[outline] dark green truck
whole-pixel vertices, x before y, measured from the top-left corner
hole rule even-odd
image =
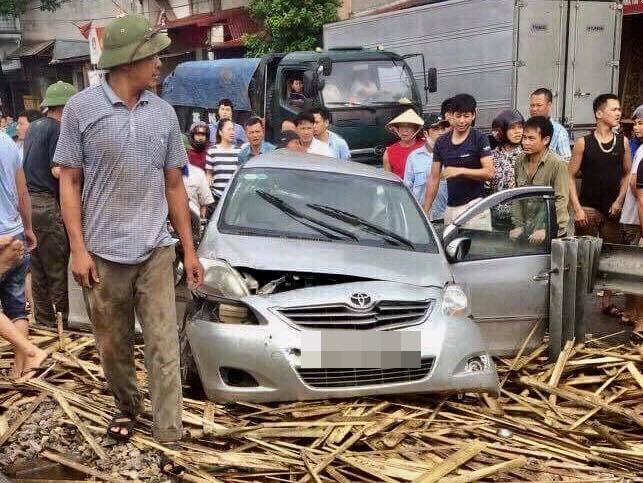
[[[207,119],[207,112],[212,112],[220,98],[230,98],[235,106],[235,121],[241,123],[251,115],[258,115],[266,120],[267,140],[275,140],[279,133],[283,119],[293,119],[302,108],[323,105],[331,111],[331,130],[342,136],[349,144],[353,160],[370,164],[380,164],[384,148],[395,139],[386,129],[387,122],[410,107],[421,113],[423,100],[415,78],[404,57],[391,52],[350,47],[325,50],[272,54],[261,58],[227,59],[181,63],[164,82],[162,96],[175,107],[183,130],[187,130],[195,118]],[[303,79],[306,99],[303,107],[289,102],[291,82],[294,78]],[[426,96],[436,90],[435,69],[423,69],[423,87]]]

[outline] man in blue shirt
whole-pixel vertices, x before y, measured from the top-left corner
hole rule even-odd
[[[548,149],[557,154],[567,162],[570,161],[572,154],[570,144],[569,135],[563,126],[551,118],[551,110],[553,99],[553,93],[548,88],[538,88],[532,94],[530,98],[530,103],[529,107],[530,117],[541,116],[549,118],[553,126],[554,130]]]
[[[314,126],[314,136],[320,141],[328,145],[332,153],[333,157],[343,160],[350,160],[351,156],[350,150],[348,144],[342,137],[335,133],[328,130],[330,123],[330,112],[324,107],[319,106],[312,109],[312,113],[315,119]]]
[[[240,146],[248,141],[243,127],[233,121],[233,104],[231,100],[223,97],[219,102],[217,106],[217,120],[213,122],[209,125],[210,131],[210,141],[211,145],[216,144],[216,134],[219,121],[223,119],[228,119],[232,120],[234,124],[235,140],[235,145]]]
[[[449,123],[440,116],[435,114],[424,115],[424,127],[425,145],[410,153],[407,159],[404,178],[404,181],[420,204],[422,204],[424,200],[426,192],[426,184],[433,160],[433,148],[436,140],[448,130]],[[429,219],[432,221],[442,220],[447,203],[447,186],[445,180],[441,180],[439,185],[438,192],[434,201],[428,212]]]
[[[265,136],[264,124],[260,118],[255,116],[247,120],[245,124],[245,130],[248,141],[241,149],[238,155],[239,164],[243,164],[255,156],[273,151],[275,146],[264,140]]]

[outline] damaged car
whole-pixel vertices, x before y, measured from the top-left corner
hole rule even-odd
[[[219,203],[197,252],[205,270],[204,283],[195,293],[180,328],[183,383],[201,386],[208,398],[218,401],[285,401],[386,394],[442,392],[498,392],[498,378],[490,353],[512,352],[546,313],[547,280],[534,278],[528,288],[516,279],[548,272],[550,226],[547,230],[547,240],[539,246],[508,236],[510,227],[468,228],[467,221],[513,203],[540,204],[549,226],[553,208],[550,188],[522,188],[492,195],[465,212],[440,237],[400,178],[369,166],[283,150],[254,158],[239,169]],[[472,318],[472,302],[480,306],[480,320]],[[517,259],[528,260],[524,267],[516,263]]]

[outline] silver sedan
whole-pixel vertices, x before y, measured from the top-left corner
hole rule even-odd
[[[478,264],[489,251],[497,258],[499,251],[510,250],[533,261],[528,270],[542,270],[534,261],[544,249],[513,239],[493,228],[467,230],[467,220],[488,212],[495,214],[492,203],[521,204],[528,195],[531,208],[540,199],[546,217],[552,213],[546,190],[519,191],[481,204],[463,215],[440,238],[404,184],[395,175],[363,165],[311,155],[280,150],[248,161],[236,174],[214,213],[198,252],[205,269],[205,283],[196,293],[181,327],[182,370],[185,383],[200,384],[208,398],[219,401],[274,401],[316,399],[365,395],[440,392],[498,392],[497,373],[489,352],[511,352],[539,316],[526,312],[520,317],[507,313],[513,324],[503,324],[495,317],[482,316],[482,325],[472,318],[471,290],[479,284]],[[473,279],[454,276],[456,264],[463,273],[471,262]],[[525,303],[531,312],[541,311],[538,300]]]

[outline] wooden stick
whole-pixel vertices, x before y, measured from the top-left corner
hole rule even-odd
[[[415,479],[413,483],[434,483],[439,481],[444,476],[454,471],[468,461],[476,456],[486,448],[487,444],[480,441],[474,441],[457,451],[430,470],[424,473]]]
[[[314,474],[318,474],[325,468],[340,454],[351,446],[356,442],[363,436],[364,432],[364,426],[359,431],[355,432],[350,438],[335,450],[329,455],[322,460],[313,470]],[[310,479],[310,475],[306,474],[305,476],[300,479],[297,483],[307,483]]]
[[[23,414],[21,414],[6,432],[0,436],[0,447],[10,438],[13,433],[19,429],[21,425],[25,422],[44,400],[48,397],[48,393],[41,393],[33,403],[27,409]]]
[[[527,464],[527,458],[521,456],[515,459],[474,471],[468,473],[457,477],[445,479],[442,481],[445,483],[467,483],[477,481],[488,476],[517,469]]]
[[[85,465],[68,459],[60,455],[47,450],[41,452],[41,456],[45,458],[83,473],[92,476],[101,480],[116,483],[122,483],[123,478],[116,478],[110,475],[93,469]]]
[[[574,340],[570,340],[572,341],[567,341],[557,360],[549,380],[549,385],[553,387],[557,386],[559,382],[566,364],[572,352],[574,345]],[[549,397],[549,401],[552,405],[556,405],[556,395],[552,393]]]
[[[513,371],[522,354],[530,340],[542,321],[541,320],[537,320],[524,341],[507,372],[504,377],[499,386],[500,390],[502,388]]]
[[[64,397],[59,393],[55,393],[54,397],[58,403],[76,427],[93,450],[101,460],[107,460],[108,457],[103,448],[98,443],[72,408]]]
[[[313,478],[316,483],[321,483],[321,481],[319,477],[316,472],[315,472],[309,457],[305,450],[303,448],[299,451],[305,466],[309,473],[309,476]]]
[[[608,428],[597,421],[594,421],[591,425],[592,428],[607,441],[608,441],[618,448],[629,451],[632,449],[626,444],[617,437],[615,435],[611,434]]]
[[[623,417],[643,427],[643,418],[633,411],[609,404],[603,399],[591,393],[570,388],[568,389],[554,388],[533,378],[524,376],[520,378],[520,382],[529,386],[537,387],[537,388],[564,398],[574,402],[585,407],[595,408],[599,408],[608,413]]]
[[[643,376],[636,367],[634,363],[633,362],[629,362],[626,366],[628,370],[632,375],[641,388],[643,389]]]

